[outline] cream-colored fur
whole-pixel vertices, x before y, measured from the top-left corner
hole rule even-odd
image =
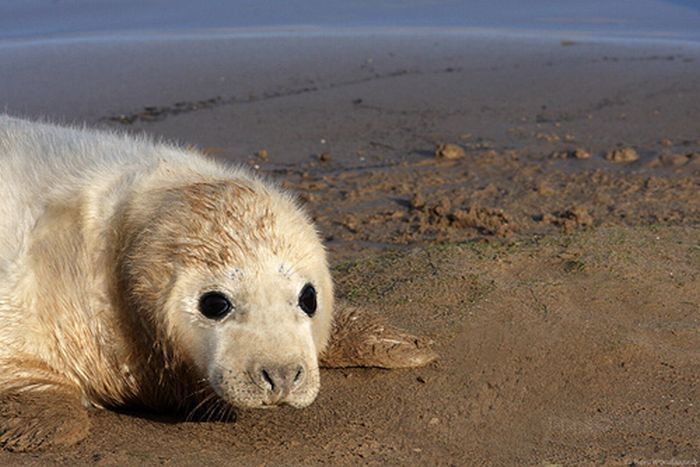
[[[195,151],[124,135],[31,122],[0,115],[0,446],[15,450],[32,450],[56,444],[71,444],[86,436],[90,421],[85,407],[140,407],[152,410],[185,410],[195,416],[225,415],[232,406],[257,407],[283,403],[302,408],[314,401],[319,389],[319,359],[327,366],[376,366],[390,368],[425,365],[436,357],[423,339],[407,334],[351,307],[341,306],[332,319],[333,289],[324,249],[309,219],[290,195],[242,169],[227,167],[207,159]],[[200,298],[214,291],[229,298],[235,309],[222,319],[209,319],[201,311]],[[299,297],[306,283],[317,289],[318,310],[311,317],[303,311]]]
[[[0,116],[0,393],[18,394],[68,388],[94,406],[136,405],[151,408],[185,407],[212,396],[210,389],[233,405],[248,407],[268,405],[267,394],[248,374],[254,364],[299,363],[305,367],[304,382],[287,396],[285,402],[300,407],[312,403],[319,389],[318,356],[328,341],[333,303],[332,284],[323,247],[310,221],[291,196],[241,169],[222,166],[193,151],[134,137],[82,129],[66,128]],[[198,311],[199,295],[215,289],[231,297],[235,310],[222,321],[209,320]],[[318,312],[310,318],[298,306],[298,293],[307,282],[318,290]]]

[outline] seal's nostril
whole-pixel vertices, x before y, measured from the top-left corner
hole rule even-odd
[[[301,366],[299,366],[296,372],[293,381],[293,383],[296,387],[296,385],[300,384],[303,379],[304,375],[304,368]]]
[[[261,389],[263,397],[266,399],[266,404],[276,404],[284,402],[294,391],[300,390],[305,384],[307,368],[304,364],[295,363],[289,364],[276,364],[268,363],[266,364],[253,364],[250,368],[249,374],[253,383]]]
[[[262,369],[261,371],[262,379],[269,385],[270,389],[270,390],[274,391],[275,389],[275,384],[273,379],[267,371],[266,369]]]

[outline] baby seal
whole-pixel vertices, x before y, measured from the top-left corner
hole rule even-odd
[[[309,218],[297,204],[294,197],[242,169],[223,166],[192,150],[119,134],[61,127],[0,116],[0,423],[0,445],[11,450],[32,450],[54,445],[70,445],[85,437],[89,429],[88,407],[193,412],[211,403],[243,408],[266,407],[283,404],[304,408],[314,401],[320,388],[319,361],[326,366],[367,366],[402,367],[423,365],[436,357],[425,341],[383,324],[376,317],[349,307],[334,307],[333,286],[324,248]]]

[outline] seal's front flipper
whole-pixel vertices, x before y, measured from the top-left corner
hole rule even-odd
[[[81,401],[80,393],[77,387],[41,377],[33,378],[22,377],[11,381],[0,381],[0,446],[6,450],[23,452],[34,451],[56,446],[66,446],[71,445],[85,438],[89,431],[89,416]],[[32,369],[23,368],[25,376]]]
[[[334,323],[328,346],[320,358],[320,366],[330,368],[353,367],[403,368],[424,366],[437,358],[437,354],[430,348],[431,340],[415,336],[392,326],[386,323],[381,317],[341,303],[337,305],[334,317]]]

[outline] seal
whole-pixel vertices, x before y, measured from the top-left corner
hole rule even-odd
[[[163,412],[228,414],[233,408],[255,408],[285,404],[301,408],[315,401],[320,385],[319,366],[377,366],[391,368],[423,365],[436,358],[426,341],[385,324],[375,315],[339,303],[334,306],[333,285],[324,248],[312,223],[291,194],[241,168],[230,167],[206,158],[195,150],[116,133],[65,127],[0,116],[0,421],[0,445],[9,450],[27,451],[77,442],[87,436],[90,423],[88,408],[129,408]]]

